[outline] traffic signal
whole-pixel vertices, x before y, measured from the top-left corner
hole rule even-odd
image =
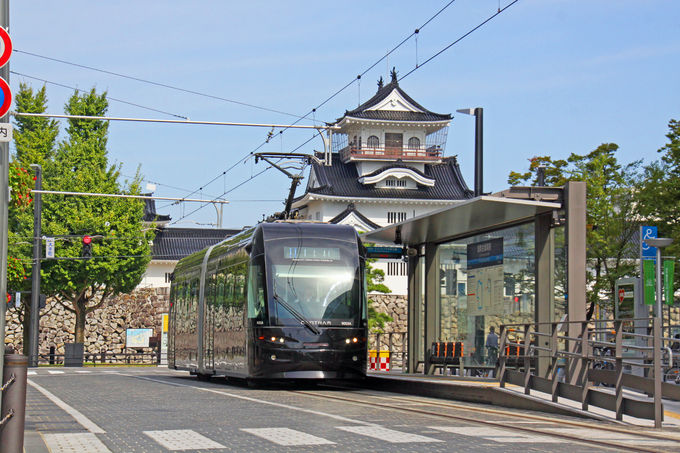
[[[82,249],[81,256],[86,259],[88,259],[92,257],[91,246],[92,239],[90,236],[86,235],[82,237]]]

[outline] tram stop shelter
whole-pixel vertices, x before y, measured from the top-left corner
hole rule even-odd
[[[488,354],[485,342],[491,326],[498,333],[500,324],[508,324],[584,320],[586,308],[586,185],[582,182],[570,182],[562,187],[515,187],[496,193],[458,202],[448,207],[361,235],[364,241],[408,247],[408,325],[407,358],[404,372],[417,373],[422,362],[424,373],[430,372],[429,359],[433,342],[446,342],[462,347],[464,367],[482,367],[496,360]],[[549,367],[549,361],[538,359],[539,373]]]

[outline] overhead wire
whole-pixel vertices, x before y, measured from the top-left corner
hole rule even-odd
[[[417,34],[433,20],[437,17],[452,4],[457,0],[451,0],[429,18],[409,35],[390,50],[353,79],[320,103],[303,116],[299,116],[297,120],[290,125],[294,125],[312,115],[313,120],[315,121],[315,114],[318,109],[322,107],[348,88],[384,60],[408,41],[412,37]],[[320,131],[316,131],[313,136],[294,149],[297,150],[308,143],[319,135]],[[269,142],[269,136],[266,140],[249,153],[251,155]],[[207,183],[202,185],[203,189],[226,173],[223,173],[215,177]],[[248,154],[235,163],[228,171],[234,168],[240,161],[248,157]],[[188,197],[202,189],[198,189],[186,196]],[[280,135],[288,128],[284,128],[279,131]],[[199,209],[206,205],[202,205]]]
[[[422,67],[424,65],[440,55],[451,47],[459,42],[477,30],[511,6],[518,2],[520,0],[514,0],[503,8],[499,7],[498,11],[491,16],[439,51],[420,64],[417,61],[414,68],[406,74],[398,79],[400,81]],[[386,53],[384,57],[369,68],[370,69],[378,64],[395,50],[402,45],[409,39],[415,35],[417,37],[421,29],[429,23],[456,0],[452,0],[406,38],[394,48]],[[316,131],[312,137],[296,147],[290,152],[295,152],[315,138],[320,132]],[[331,97],[333,97],[356,81],[355,79]],[[367,71],[365,71],[360,75],[365,75]],[[360,79],[359,75],[356,79]]]
[[[107,100],[111,100],[147,110],[156,112],[183,119],[188,120],[188,117],[158,109],[145,106],[135,103],[115,98],[107,95]],[[10,71],[10,73],[18,76],[40,81],[45,83],[70,89],[82,93],[86,91],[81,89],[80,89],[60,83],[47,80],[42,78],[36,77],[14,71]]]
[[[261,110],[284,115],[299,118],[299,116],[294,114],[275,109],[260,106],[219,96],[188,89],[150,80],[89,66],[64,60],[46,56],[31,52],[21,50],[14,48],[14,52],[24,54],[43,59],[77,67],[107,74],[135,81],[186,93],[226,102]]]
[[[432,60],[440,55],[453,46],[458,43],[493,19],[513,5],[520,0],[514,0],[504,7],[499,9],[492,15],[476,26],[471,29],[449,44],[418,65],[418,64],[411,70],[403,76],[399,78],[399,82]]]
[[[223,197],[232,191],[240,187],[250,181],[254,179],[273,167],[270,166],[238,184],[227,191],[225,191],[221,196],[214,198],[216,200]],[[170,225],[176,224],[176,223],[193,214],[200,210],[208,204],[203,204],[187,214],[183,214],[180,218],[174,221],[170,222]]]
[[[246,106],[288,115],[298,118],[290,125],[294,125],[312,115],[314,119],[316,111],[345,90],[388,57],[414,36],[418,35],[420,31],[457,0],[451,0],[420,26],[366,69],[303,116],[296,115],[220,97],[143,79],[66,61],[16,49],[14,51],[49,60],[84,68],[163,87]],[[456,40],[420,64],[416,62],[416,66],[398,80],[403,79],[453,46],[514,4],[520,0],[514,0],[509,4],[466,33]],[[234,168],[243,161],[247,162],[257,150],[269,142],[268,138],[253,150],[237,161],[229,168],[186,196],[190,196],[208,186]],[[215,199],[216,200],[239,187],[263,173],[271,167],[267,168],[239,184]],[[204,204],[189,213],[185,214],[173,223],[178,222],[208,205]],[[313,136],[293,150],[298,150],[321,133],[317,131]],[[287,127],[279,131],[281,135]]]

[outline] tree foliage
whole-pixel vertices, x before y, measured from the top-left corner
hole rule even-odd
[[[43,234],[59,238],[55,245],[55,256],[66,259],[44,261],[42,268],[42,288],[76,316],[75,342],[83,342],[86,315],[104,304],[113,296],[133,290],[139,282],[150,259],[149,241],[153,236],[144,231],[141,223],[144,205],[140,200],[57,195],[44,198],[43,209]],[[119,182],[119,165],[109,165],[107,149],[108,122],[70,119],[66,131],[69,137],[58,145],[53,160],[46,167],[44,186],[48,190],[100,193],[139,193],[139,177],[124,187]],[[108,107],[106,93],[98,94],[93,90],[82,95],[75,93],[65,105],[65,113],[73,115],[104,116]],[[92,259],[81,259],[82,245],[81,239],[85,235],[93,236]]]
[[[637,192],[637,203],[640,213],[646,224],[658,226],[660,237],[671,237],[675,242],[664,250],[664,255],[680,256],[680,121],[672,119],[668,125],[669,130],[667,134],[668,143],[657,151],[662,155],[661,159],[645,167]],[[680,274],[675,273],[675,288],[680,287]]]
[[[582,155],[573,153],[565,160],[554,159],[549,156],[541,156],[530,159],[529,169],[526,173],[511,172],[507,181],[513,185],[530,182],[535,185],[537,181],[536,171],[541,164],[546,167],[546,186],[561,186],[570,181],[585,181],[587,186],[587,204],[586,221],[588,228],[586,240],[589,265],[588,279],[589,283],[588,298],[590,302],[599,302],[603,296],[612,302],[615,281],[623,276],[636,274],[636,266],[628,258],[635,255],[634,245],[630,242],[638,227],[634,199],[634,189],[638,176],[640,161],[625,165],[619,164],[616,155],[618,145],[611,143],[604,143],[588,154]]]
[[[391,290],[383,283],[385,274],[383,270],[372,267],[371,263],[377,261],[374,259],[366,259],[366,284],[368,293],[382,293],[384,294],[391,293]],[[376,310],[373,299],[368,298],[368,323],[369,331],[376,333],[381,333],[384,331],[385,323],[393,321],[393,318],[387,314]],[[365,243],[365,247],[372,244]]]
[[[50,162],[54,155],[56,141],[59,131],[57,123],[54,119],[16,116],[14,138],[16,149],[16,160],[26,167],[32,164],[37,164],[44,167],[46,163]],[[45,86],[34,92],[32,88],[21,82],[19,91],[15,97],[16,111],[26,113],[45,113],[47,105],[47,96]]]
[[[58,125],[56,121],[44,118],[32,118],[16,116],[13,136],[16,148],[16,154],[10,166],[10,186],[13,190],[9,211],[9,254],[13,259],[14,270],[8,283],[13,290],[28,290],[29,262],[32,256],[33,217],[32,206],[33,198],[31,192],[35,184],[35,177],[29,165],[38,164],[44,167],[52,158],[58,133]],[[22,82],[15,98],[17,112],[36,113],[45,113],[47,105],[46,87],[36,91]],[[24,298],[25,309],[30,299]]]

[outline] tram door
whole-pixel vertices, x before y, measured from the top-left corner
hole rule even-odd
[[[213,273],[206,278],[206,292],[205,303],[206,301],[203,334],[203,348],[204,368],[214,370],[214,334],[215,326],[216,298],[216,275]]]

